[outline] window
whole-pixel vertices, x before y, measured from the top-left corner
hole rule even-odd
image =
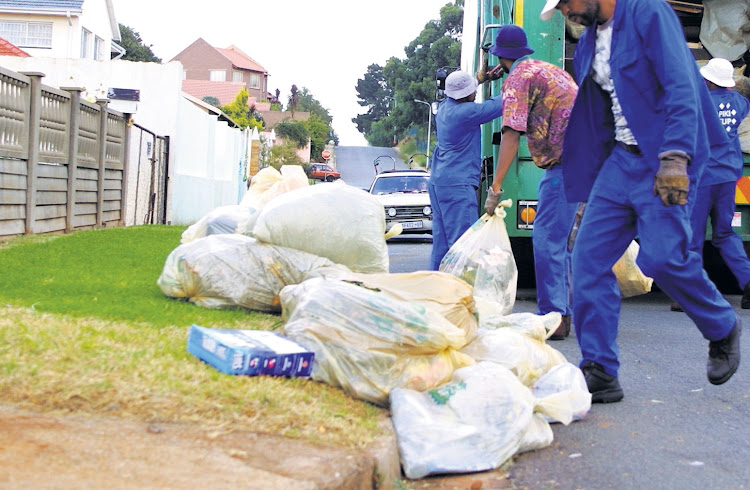
[[[81,42],[81,51],[80,55],[81,59],[86,59],[89,55],[89,44],[91,36],[91,32],[84,28],[82,29]]]
[[[0,24],[0,36],[21,48],[52,48],[52,23],[42,22],[18,22],[2,21]]]
[[[219,81],[221,82],[226,81],[226,70],[210,70],[210,81]]]
[[[94,43],[94,59],[100,61],[105,60],[104,40],[97,36],[95,36]]]
[[[250,88],[260,88],[260,75],[256,74],[250,74],[250,78],[249,83]]]
[[[232,72],[232,81],[241,83],[244,82],[243,72],[236,70]]]

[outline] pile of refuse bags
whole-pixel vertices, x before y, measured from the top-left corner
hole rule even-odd
[[[561,314],[512,313],[518,273],[502,218],[503,206],[493,217],[483,216],[450,250],[440,270],[390,274],[383,207],[370,194],[340,182],[303,186],[296,170],[283,170],[253,179],[246,199],[236,207],[219,208],[185,231],[182,243],[169,254],[157,283],[167,296],[210,308],[239,308],[282,315],[283,335],[315,354],[311,378],[339,388],[356,398],[390,409],[397,437],[402,465],[407,478],[420,478],[429,474],[479,471],[497,468],[516,453],[550,446],[553,437],[550,423],[567,423],[584,418],[592,403],[581,371],[545,341],[560,325]]]

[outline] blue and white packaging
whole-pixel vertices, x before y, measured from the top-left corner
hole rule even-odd
[[[193,324],[190,328],[188,339],[187,351],[193,355],[224,373],[239,375],[256,375],[261,374],[281,376],[309,377],[312,370],[314,353],[293,341],[276,332],[253,330],[221,329],[208,328]]]

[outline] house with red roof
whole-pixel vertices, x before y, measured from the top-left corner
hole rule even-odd
[[[235,46],[231,46],[227,48],[216,48],[201,38],[199,38],[169,61],[178,61],[183,65],[184,77],[183,91],[197,98],[201,99],[206,96],[212,96],[218,98],[222,104],[231,102],[242,87],[246,88],[250,97],[254,97],[256,101],[268,101],[268,73],[261,65]],[[211,83],[197,83],[201,81]]]

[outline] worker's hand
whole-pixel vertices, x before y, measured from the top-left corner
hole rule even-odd
[[[490,186],[488,189],[488,194],[484,204],[484,207],[488,215],[493,216],[497,207],[503,192],[501,188],[496,194]]]
[[[502,66],[499,65],[489,70],[488,64],[488,60],[486,58],[483,63],[482,68],[476,73],[476,77],[480,84],[487,81],[491,81],[499,79],[503,75]]]
[[[655,176],[653,192],[655,196],[659,196],[664,205],[668,206],[676,204],[683,205],[687,204],[687,199],[689,188],[689,178],[687,172],[688,159],[684,156],[674,154],[671,154],[660,157],[660,166]]]

